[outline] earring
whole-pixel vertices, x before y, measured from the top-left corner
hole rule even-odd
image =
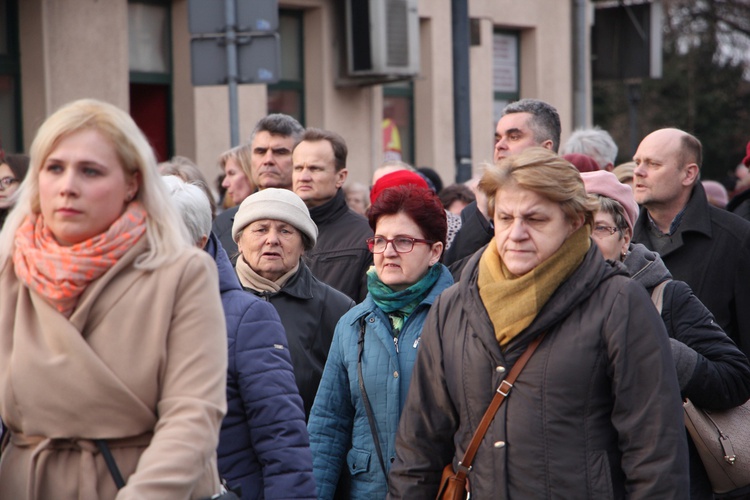
[[[623,262],[627,255],[627,251],[623,249],[621,253],[621,262],[622,260]]]
[[[128,202],[128,203],[132,201],[133,197],[133,195],[132,194],[128,194],[126,198],[126,202]]]

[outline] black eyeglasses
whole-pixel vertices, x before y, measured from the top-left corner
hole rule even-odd
[[[404,236],[398,236],[392,239],[388,239],[382,236],[377,235],[366,240],[369,251],[375,254],[385,253],[388,243],[392,244],[397,253],[407,253],[412,251],[415,243],[421,243],[430,245],[435,242],[432,241]]]
[[[18,180],[13,177],[7,176],[6,177],[0,178],[0,191],[3,191],[11,187],[13,184],[18,182]]]

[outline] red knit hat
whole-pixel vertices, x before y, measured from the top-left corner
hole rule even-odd
[[[749,141],[746,146],[746,155],[742,162],[745,166],[750,167],[750,141]]]
[[[370,195],[371,204],[373,204],[383,190],[391,187],[403,185],[413,185],[427,189],[429,189],[427,182],[417,173],[407,170],[400,170],[385,175],[378,179],[371,190]]]
[[[599,171],[600,167],[596,161],[591,157],[583,154],[575,153],[563,154],[563,158],[574,165],[580,172],[588,172]]]

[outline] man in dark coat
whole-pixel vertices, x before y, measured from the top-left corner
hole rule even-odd
[[[249,174],[254,184],[261,190],[272,187],[292,190],[291,172],[292,168],[291,155],[292,151],[299,141],[304,129],[295,118],[284,114],[276,113],[262,118],[256,125],[250,137],[250,143],[252,151],[251,170]],[[224,249],[230,257],[232,264],[236,262],[238,251],[236,243],[232,240],[232,227],[235,216],[239,208],[239,204],[222,212],[215,220],[212,227],[212,232],[217,235]]]
[[[367,296],[366,272],[373,263],[373,258],[367,247],[366,240],[373,235],[367,219],[348,208],[342,187],[348,175],[346,167],[347,148],[343,138],[334,132],[310,128],[304,134],[293,152],[293,191],[304,201],[319,232],[316,246],[305,254],[304,259],[315,277],[352,298],[357,304]]]
[[[688,283],[698,298],[713,313],[717,322],[746,355],[750,354],[750,285],[750,222],[724,210],[713,207],[708,203],[702,184],[698,182],[702,156],[702,147],[698,139],[681,130],[669,128],[658,130],[646,136],[640,144],[634,157],[636,165],[633,184],[635,199],[642,207],[635,227],[633,240],[660,254],[667,267],[675,278]]]
[[[534,99],[523,99],[505,106],[503,115],[496,125],[493,162],[510,155],[516,154],[529,147],[543,147],[557,152],[560,144],[561,126],[559,116],[555,108],[546,102]],[[489,242],[494,234],[494,229],[486,213],[486,200],[481,196],[462,210],[461,214],[462,224],[451,245],[445,252],[444,262],[450,268],[455,280],[460,278],[461,271],[469,256]]]

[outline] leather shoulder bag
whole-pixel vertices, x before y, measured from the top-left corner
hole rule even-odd
[[[750,486],[750,406],[750,402],[728,410],[719,411],[707,410],[695,406],[687,397],[683,403],[685,426],[697,450],[715,494],[724,494]],[[664,291],[670,280],[666,280],[657,285],[652,292],[652,301],[661,315]]]

